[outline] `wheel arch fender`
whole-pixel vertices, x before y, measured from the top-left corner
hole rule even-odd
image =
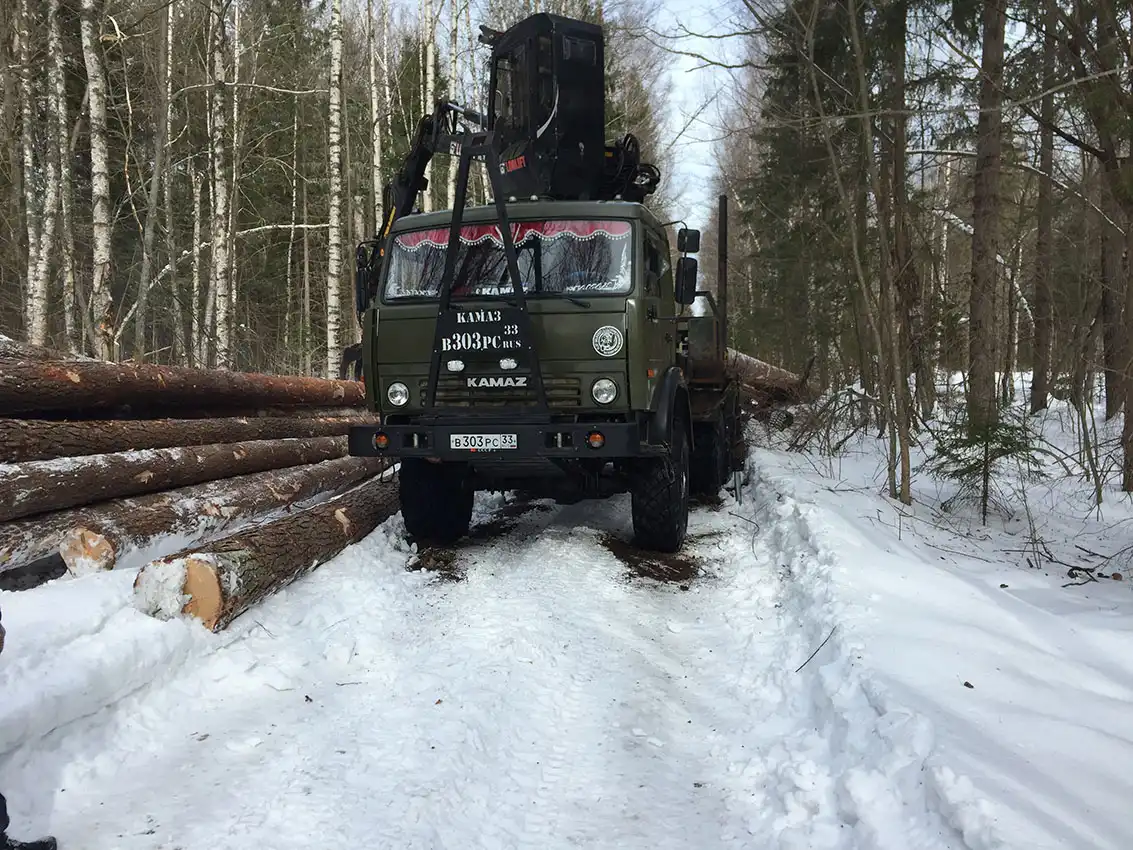
[[[688,389],[682,372],[677,366],[671,366],[666,370],[654,395],[655,406],[647,424],[647,437],[649,442],[655,444],[670,444],[672,423],[678,412],[682,413],[683,425],[689,440],[690,447],[692,447],[694,438],[692,426],[691,405]]]

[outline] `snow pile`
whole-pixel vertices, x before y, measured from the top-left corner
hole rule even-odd
[[[1075,455],[1072,411],[1056,403],[1048,413],[1031,419],[1053,461],[1040,482],[1028,482],[1008,471],[1000,479],[1009,512],[980,525],[973,506],[955,505],[956,486],[921,474],[914,481],[912,507],[884,497],[884,467],[878,440],[854,440],[840,457],[819,459],[799,453],[759,450],[752,456],[756,487],[782,500],[779,511],[796,512],[828,574],[798,587],[819,589],[801,602],[806,611],[829,606],[838,628],[830,643],[850,639],[869,699],[882,710],[896,706],[930,720],[936,744],[926,762],[925,790],[972,848],[998,837],[1008,846],[1040,850],[1125,850],[1133,845],[1133,822],[1127,802],[1133,795],[1133,736],[1126,717],[1133,698],[1133,594],[1127,581],[1084,581],[1081,569],[1120,577],[1129,564],[1117,556],[1124,545],[1119,530],[1133,515],[1133,505],[1115,489],[1119,468],[1105,453],[1115,451],[1121,422],[1090,423],[1101,442],[1101,467],[1112,470],[1100,511],[1093,503],[1093,484],[1065,474]],[[927,445],[912,457],[916,470],[932,446]]]
[[[40,740],[78,720],[114,705],[131,693],[175,672],[197,641],[192,632],[200,628],[187,623],[163,624],[128,607],[133,576],[125,573],[107,573],[64,582],[53,582],[33,591],[18,593],[0,592],[0,604],[9,636],[0,663],[0,755],[21,747],[36,749]]]
[[[167,620],[180,615],[189,597],[183,593],[187,572],[186,562],[184,558],[177,558],[167,562],[157,561],[150,564],[143,570],[138,573],[135,589],[134,603],[138,610],[160,619]]]

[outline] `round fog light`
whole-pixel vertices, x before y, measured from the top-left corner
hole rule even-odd
[[[389,385],[387,389],[387,398],[392,405],[399,407],[404,406],[409,401],[409,391],[406,385],[401,382],[394,382]]]
[[[600,404],[610,404],[616,399],[618,391],[615,382],[607,378],[600,378],[593,383],[592,388],[592,395],[594,400]]]
[[[389,436],[381,432],[374,435],[373,440],[374,447],[379,450],[384,450],[388,448],[390,444]]]
[[[587,440],[591,448],[596,449],[602,448],[605,442],[604,437],[600,432],[595,431],[589,434]]]

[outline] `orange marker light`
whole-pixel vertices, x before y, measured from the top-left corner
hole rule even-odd
[[[599,432],[594,431],[589,434],[587,440],[591,448],[598,449],[604,445],[605,440],[603,435]]]
[[[647,369],[647,378],[654,378],[656,375],[656,370],[652,368],[648,368],[650,369]]]
[[[390,444],[390,441],[388,435],[381,433],[376,433],[373,438],[373,443],[376,449],[380,450],[384,450],[388,448]]]

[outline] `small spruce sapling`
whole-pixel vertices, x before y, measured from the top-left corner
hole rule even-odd
[[[974,501],[979,505],[982,524],[987,525],[989,508],[993,507],[1002,514],[1008,514],[1009,492],[1002,487],[1002,477],[1008,464],[1015,463],[1021,483],[1039,480],[1044,467],[1041,456],[1048,453],[1039,444],[1038,437],[1025,419],[1011,411],[1002,411],[998,420],[987,429],[970,429],[961,412],[937,430],[930,430],[934,438],[935,448],[923,467],[934,478],[950,480],[958,485],[958,491],[941,506],[947,510],[958,503]]]

